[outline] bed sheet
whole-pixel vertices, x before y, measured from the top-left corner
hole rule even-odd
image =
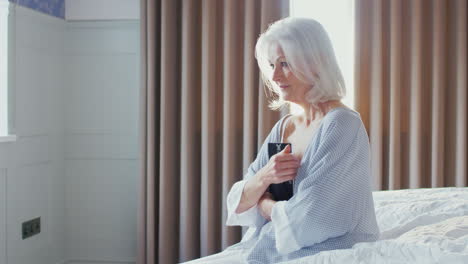
[[[312,256],[285,262],[289,264],[296,263],[344,263],[348,264],[357,263],[419,263],[423,264],[438,263],[445,263],[464,264],[468,263],[468,188],[435,188],[433,189],[413,189],[393,191],[381,191],[373,193],[377,220],[381,231],[381,236],[378,241],[369,243],[358,243],[351,249],[327,251]]]

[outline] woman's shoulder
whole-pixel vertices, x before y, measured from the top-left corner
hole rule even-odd
[[[345,129],[351,131],[356,130],[363,125],[361,118],[359,113],[347,107],[338,107],[329,111],[324,118],[323,123],[324,129],[328,129],[334,127]]]
[[[332,120],[352,120],[357,121],[355,120],[360,120],[360,114],[356,111],[348,107],[337,107],[332,109],[326,114],[325,119]]]

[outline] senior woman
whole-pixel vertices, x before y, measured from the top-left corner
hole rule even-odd
[[[238,225],[250,227],[241,242],[230,247],[220,253],[197,260],[191,263],[275,263],[315,254],[321,251],[348,248],[359,242],[374,241],[380,236],[376,221],[371,189],[369,143],[367,133],[358,113],[345,106],[340,100],[345,94],[345,85],[328,36],[323,27],[316,20],[300,18],[286,18],[271,25],[259,38],[256,45],[256,56],[264,81],[276,97],[270,107],[277,109],[286,105],[297,105],[303,110],[299,114],[287,115],[279,120],[268,135],[255,160],[249,167],[243,179],[232,186],[227,198],[228,217],[226,225]],[[270,185],[291,182],[293,194],[288,200],[276,201],[268,190]],[[268,143],[291,143],[285,149],[269,158]]]

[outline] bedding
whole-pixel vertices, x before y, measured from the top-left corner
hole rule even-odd
[[[361,243],[356,244],[350,249],[324,251],[314,255],[281,263],[344,263],[348,264],[357,263],[419,263],[423,264],[438,263],[468,263],[468,188],[436,188],[432,189],[415,189],[373,192],[374,202],[377,220],[381,233],[379,240],[375,242]]]

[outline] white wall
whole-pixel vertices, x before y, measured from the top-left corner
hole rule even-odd
[[[65,27],[64,21],[21,7],[16,7],[16,39],[15,80],[16,86],[14,95],[16,134],[18,138],[17,142],[0,143],[0,264],[13,264],[22,263],[47,264],[62,263],[65,259],[65,202],[64,129],[65,125],[63,112],[64,104],[63,53],[63,34]],[[36,217],[41,217],[41,233],[26,240],[21,239],[21,223]]]
[[[140,18],[139,10],[140,0],[66,0],[66,5],[65,16],[66,20],[136,20]]]
[[[67,22],[65,53],[67,89],[66,156],[66,171],[67,181],[66,192],[68,251],[70,260],[78,260],[72,263],[89,263],[103,261],[131,263],[135,261],[136,247],[137,196],[138,162],[138,106],[139,84],[139,22]]]
[[[7,169],[4,168],[0,169],[0,263],[3,263],[2,264],[7,262],[6,257],[6,244],[7,240],[6,233],[6,205],[7,207],[6,200],[7,189],[6,182],[6,170]],[[0,147],[0,151],[2,150]]]
[[[136,251],[136,222],[138,165],[137,154],[139,70],[139,25],[137,21],[81,22],[69,22],[44,15],[26,8],[17,7],[15,115],[17,142],[0,143],[0,264],[46,264],[67,263],[71,264],[118,263],[134,263]],[[42,233],[25,240],[21,240],[21,222],[41,216]]]

